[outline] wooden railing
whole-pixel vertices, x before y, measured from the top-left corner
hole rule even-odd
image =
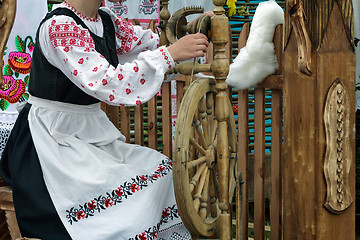
[[[282,60],[282,26],[277,26],[274,38],[275,49],[278,61],[280,67],[275,74],[268,77],[261,83],[255,87],[254,94],[254,153],[249,152],[249,140],[251,135],[249,129],[249,90],[238,91],[238,170],[241,174],[243,182],[242,188],[237,188],[237,197],[236,201],[237,207],[237,239],[248,239],[249,219],[249,193],[253,193],[254,209],[254,239],[264,239],[265,229],[265,198],[270,197],[270,215],[271,239],[281,239],[281,171],[282,122],[282,96],[283,78],[281,70]],[[270,158],[266,158],[265,147],[265,118],[266,114],[265,95],[266,92],[271,92],[271,151]],[[238,49],[244,48],[249,32],[249,25],[247,22],[241,31],[238,44]],[[267,177],[271,188],[269,196],[265,196],[266,183],[265,178]],[[253,175],[249,171],[252,166],[249,164],[253,164]],[[270,172],[270,176],[266,176],[266,172]],[[253,185],[253,190],[248,187]],[[270,170],[265,168],[270,166]],[[253,179],[248,178],[252,175]],[[253,162],[248,161],[253,159]]]

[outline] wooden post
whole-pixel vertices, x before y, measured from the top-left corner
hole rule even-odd
[[[238,92],[238,171],[240,171],[244,182],[241,189],[237,188],[237,213],[236,218],[238,223],[237,226],[237,240],[248,240],[248,228],[249,206],[248,185],[249,153],[249,96],[248,90],[242,90]],[[250,23],[245,23],[242,28],[241,32],[239,36],[238,45],[238,50],[240,53],[240,49],[246,46],[246,42],[249,35],[250,29]],[[242,198],[240,197],[240,193],[242,193]]]
[[[163,154],[171,158],[172,154],[172,136],[171,113],[171,84],[172,83],[168,82],[163,83],[161,92],[162,96],[162,111],[163,133]],[[160,13],[161,20],[163,21],[166,26],[170,17],[170,13],[168,9],[168,5],[169,1],[167,0],[162,0],[162,9]],[[166,31],[162,31],[160,38],[160,45],[166,45],[164,46],[170,45],[166,35]]]
[[[351,0],[335,1],[316,1],[305,0],[296,2],[294,9],[301,9],[301,3],[306,17],[305,26],[299,27],[299,22],[290,25],[290,13],[295,13],[288,8],[286,12],[284,66],[284,171],[283,180],[284,190],[283,239],[355,239],[355,204],[353,203],[355,194],[355,59],[352,36],[352,7]],[[308,30],[312,45],[309,66],[312,72],[310,76],[300,73],[298,66],[298,55],[297,46],[302,44],[301,35],[303,30]],[[294,32],[301,33],[296,37]],[[291,30],[298,27],[296,31]]]
[[[211,38],[214,48],[214,60],[212,64],[212,71],[216,79],[216,88],[217,92],[216,99],[215,115],[218,122],[218,133],[217,154],[217,158],[219,169],[220,195],[219,200],[220,200],[219,207],[221,211],[220,216],[220,240],[228,240],[232,239],[232,224],[230,211],[231,211],[229,200],[229,146],[227,133],[228,129],[227,119],[231,110],[227,108],[229,99],[227,93],[227,86],[225,81],[229,71],[229,62],[225,52],[225,46],[229,40],[229,30],[228,19],[225,15],[225,11],[223,7],[225,3],[225,0],[213,0],[214,5],[216,6],[214,10],[215,15],[211,20]]]

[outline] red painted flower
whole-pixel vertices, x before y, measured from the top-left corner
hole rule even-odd
[[[110,95],[109,97],[110,101],[113,101],[115,99],[114,95]]]
[[[78,75],[78,71],[76,70],[74,70],[73,75],[76,76]]]
[[[9,55],[8,62],[9,66],[16,72],[23,74],[27,74],[31,72],[30,71],[32,60],[31,55],[27,53],[19,52],[11,52]]]
[[[109,82],[105,79],[103,79],[102,82],[103,86],[106,86],[108,83]]]
[[[140,178],[140,179],[144,181],[147,181],[147,178],[144,176],[142,175],[138,177]]]
[[[80,59],[79,59],[78,63],[81,64],[85,63],[84,62],[84,59],[82,58]]]
[[[170,212],[168,208],[165,208],[162,213],[163,217],[166,217],[170,216]]]
[[[238,105],[233,105],[232,108],[234,113],[238,113]]]
[[[129,95],[131,93],[131,89],[127,88],[126,90],[126,94]]]
[[[138,46],[142,44],[142,43],[141,39],[137,44]]]
[[[146,234],[144,231],[142,234],[138,235],[140,240],[146,240],[147,239]]]
[[[113,206],[113,202],[112,201],[109,197],[108,199],[106,199],[104,203],[105,203],[106,208],[111,207],[109,206]]]
[[[172,161],[170,161],[169,164],[171,167],[173,165]]]
[[[97,72],[98,71],[98,67],[95,67],[93,70],[93,72]]]
[[[138,39],[138,37],[134,36],[133,39],[135,41],[139,40]]]
[[[70,50],[70,48],[69,47],[65,47],[64,50],[65,52],[69,52]]]
[[[136,103],[136,105],[141,105],[143,103],[139,100],[137,100]]]
[[[94,200],[91,200],[91,202],[88,202],[88,206],[91,210],[95,209],[97,204],[96,203]]]
[[[124,77],[121,73],[120,75],[119,73],[118,78],[120,81],[123,80]]]
[[[157,170],[157,171],[161,171],[160,172],[166,169],[165,168],[164,166],[159,166]]]
[[[130,188],[133,193],[135,193],[135,192],[140,190],[140,187],[135,183],[133,184],[132,184]]]
[[[76,216],[77,214],[77,218],[78,220],[86,218],[85,217],[85,215],[83,211],[78,211],[80,212],[77,212]]]
[[[120,197],[123,195],[123,191],[121,187],[119,187],[119,188],[115,190],[115,194]]]
[[[152,236],[155,240],[157,237],[157,231],[155,231],[152,233]]]
[[[89,83],[88,86],[93,87],[93,83]]]
[[[139,70],[139,67],[138,66],[134,66],[133,70],[136,72],[140,71]]]
[[[143,77],[140,81],[141,84],[143,85],[146,81]]]

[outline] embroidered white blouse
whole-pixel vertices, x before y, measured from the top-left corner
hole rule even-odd
[[[41,49],[50,63],[57,67],[76,85],[92,96],[113,105],[129,106],[138,105],[147,101],[157,93],[163,81],[165,72],[174,66],[174,62],[166,47],[159,48],[159,36],[150,30],[144,31],[138,26],[133,26],[121,18],[116,15],[107,8],[103,8],[111,17],[114,23],[116,34],[116,46],[120,64],[117,66],[111,66],[105,58],[95,50],[94,42],[90,35],[89,31],[81,26],[76,24],[72,18],[65,16],[55,16],[44,23],[41,28],[39,36]],[[99,36],[103,36],[103,24],[101,18],[93,19],[86,18],[65,2],[58,7],[66,7],[72,9],[85,23],[92,32]]]

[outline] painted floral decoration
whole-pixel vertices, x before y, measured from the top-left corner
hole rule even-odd
[[[15,41],[16,51],[10,52],[8,56],[8,65],[3,60],[4,74],[4,82],[2,86],[0,86],[0,109],[3,111],[7,110],[10,104],[25,101],[28,99],[29,95],[26,91],[30,78],[28,74],[30,73],[32,59],[30,54],[34,49],[34,44],[33,40],[31,36],[27,36],[24,41],[20,36],[16,36]],[[20,78],[20,74],[25,74],[26,76]],[[6,52],[3,54],[6,55]],[[5,49],[8,50],[8,48]]]
[[[25,92],[25,85],[24,81],[20,80],[15,80],[13,77],[9,76],[4,76],[3,85],[1,90],[0,88],[0,97],[6,100],[10,103],[15,103],[19,101],[21,97]]]

